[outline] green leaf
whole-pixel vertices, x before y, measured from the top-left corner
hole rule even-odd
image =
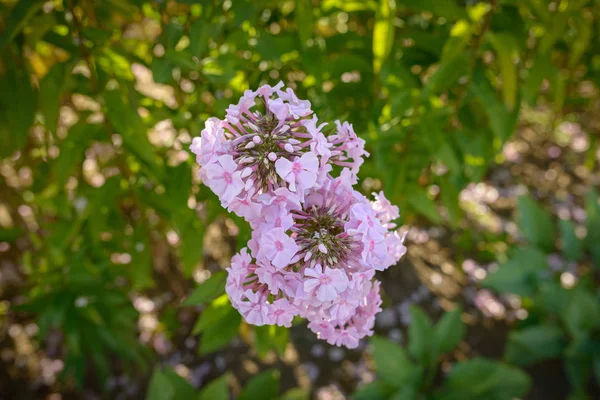
[[[393,47],[395,32],[394,22],[396,6],[395,0],[380,0],[379,6],[376,13],[375,23],[373,31],[373,42],[372,46],[373,50],[373,69],[376,74],[378,74],[383,64],[388,57]]]
[[[467,14],[465,10],[457,5],[454,1],[450,0],[404,0],[400,3],[409,9],[417,11],[426,11],[451,20],[463,19],[467,19]]]
[[[173,399],[191,399],[196,397],[196,391],[192,385],[189,382],[179,375],[173,370],[168,368],[163,371],[164,376],[169,380],[170,384],[174,391]]]
[[[485,76],[483,68],[480,66],[475,70],[468,90],[482,103],[482,108],[489,118],[491,128],[495,136],[502,144],[511,137],[515,130],[520,107],[515,107],[514,111],[510,112],[498,98],[495,90]]]
[[[208,48],[210,39],[217,40],[220,35],[223,28],[223,24],[211,23],[207,23],[205,20],[201,19],[193,23],[190,29],[190,38],[189,53],[193,56],[200,58],[204,56]]]
[[[511,332],[505,350],[505,357],[508,362],[518,365],[529,365],[543,360],[560,356],[565,346],[565,340],[564,335],[561,329],[557,327],[548,325],[537,325],[518,331]]]
[[[258,326],[254,327],[255,339],[254,343],[260,357],[265,357],[270,350],[274,350],[281,355],[283,354],[289,340],[289,334],[290,330],[287,328],[274,325],[266,325],[262,326]]]
[[[390,396],[393,392],[395,390],[394,387],[384,382],[379,380],[375,380],[359,388],[352,396],[352,400],[388,400]]]
[[[600,246],[597,244],[600,243],[600,205],[598,201],[599,198],[596,189],[588,191],[585,198],[586,222],[587,234],[585,242],[587,248],[591,254],[591,259],[597,269],[600,269]]]
[[[431,319],[429,317],[422,309],[415,305],[412,305],[410,309],[411,320],[408,329],[408,352],[422,365],[429,365],[435,360],[434,352],[438,349],[435,349],[433,326]]]
[[[296,3],[295,20],[296,26],[301,43],[303,47],[307,46],[308,40],[312,38],[313,26],[313,13],[312,2],[309,0],[297,0]]]
[[[238,400],[256,400],[254,399],[269,400],[276,399],[279,392],[279,371],[273,370],[269,370],[259,374],[252,378],[249,381],[238,398]]]
[[[551,251],[554,247],[554,240],[555,236],[554,229],[554,225],[551,214],[544,209],[529,196],[522,196],[518,199],[519,221],[519,227],[524,237],[528,242],[533,244],[546,251]]]
[[[466,333],[466,327],[461,318],[462,309],[459,306],[450,312],[445,313],[435,327],[434,331],[434,335],[437,351],[441,354],[445,354],[453,350],[463,339]]]
[[[527,79],[523,88],[524,97],[529,105],[536,105],[540,90],[540,86],[544,79],[549,79],[556,74],[556,69],[552,63],[550,52],[544,53],[539,52],[533,60],[533,65],[528,71]]]
[[[237,312],[232,312],[227,314],[221,319],[211,326],[205,329],[200,341],[199,352],[203,355],[216,351],[227,346],[231,340],[235,338],[238,334],[239,326],[241,322],[241,315]]]
[[[201,390],[198,397],[198,400],[229,400],[229,391],[227,381],[227,375],[224,375],[212,381]]]
[[[187,51],[177,51],[173,49],[167,49],[164,55],[164,58],[180,68],[185,71],[190,71],[198,69],[200,67],[194,61],[191,56]]]
[[[407,200],[410,206],[418,212],[426,217],[431,221],[436,224],[441,223],[441,217],[439,213],[435,202],[427,196],[426,192],[421,188],[416,186],[412,189],[407,191]]]
[[[514,109],[516,105],[517,95],[517,68],[515,61],[518,56],[518,44],[512,34],[487,32],[487,37],[498,55],[501,76],[502,78],[502,89],[504,100],[506,107],[509,111]]]
[[[161,182],[164,178],[164,172],[161,165],[155,157],[154,147],[149,142],[143,122],[135,109],[122,100],[121,93],[117,90],[104,91],[103,96],[106,108],[106,115],[110,123],[118,133],[122,136],[124,147],[140,161]]]
[[[398,345],[383,338],[374,335],[370,340],[372,348],[372,354],[375,364],[377,375],[383,382],[395,388],[399,388],[403,385],[417,385],[417,381],[421,379],[421,370],[414,365],[409,359],[402,348]],[[381,387],[373,387],[368,390],[380,391]]]
[[[284,393],[283,395],[279,397],[279,400],[309,400],[310,398],[310,392],[307,390],[299,388],[292,388]]]
[[[423,87],[422,97],[427,98],[425,97],[436,95],[450,88],[462,75],[466,74],[469,64],[469,58],[461,55],[456,55],[449,60],[445,61],[439,65],[437,69],[427,81],[424,88]]]
[[[537,249],[532,247],[516,248],[509,256],[509,260],[504,263],[494,272],[488,275],[482,282],[482,286],[493,289],[500,293],[511,293],[523,296],[532,296],[537,286],[537,279],[538,273],[546,268],[547,264],[545,255]]]
[[[153,374],[147,390],[147,400],[170,400],[174,399],[175,393],[175,389],[171,383],[170,379],[162,372],[160,368],[156,368]]]
[[[224,293],[225,291],[225,284],[227,277],[227,271],[219,271],[212,274],[213,275],[195,289],[189,297],[183,303],[184,306],[196,305],[200,305],[205,303]]]
[[[531,384],[530,378],[520,369],[482,358],[476,358],[456,364],[448,375],[446,380],[438,392],[436,399],[442,400],[477,400],[481,399],[492,400],[510,400],[516,398],[523,398],[529,391]]]
[[[0,92],[5,95],[0,96],[0,131],[0,157],[7,157],[23,147],[27,141],[29,130],[34,121],[36,106],[36,94],[31,85],[29,76],[26,70],[14,67],[12,60],[4,64],[7,68],[4,75],[0,77]]]
[[[81,167],[81,163],[90,142],[95,136],[96,138],[105,127],[99,124],[88,124],[81,120],[69,129],[67,138],[59,144],[60,152],[59,156],[54,162],[52,166],[52,174],[59,187],[62,188],[69,177],[73,175],[74,170]]]
[[[590,293],[580,284],[574,291],[569,303],[564,310],[561,317],[566,327],[568,333],[573,337],[580,338],[595,329],[600,327],[600,304],[597,297]]]
[[[566,258],[571,261],[576,261],[580,260],[583,254],[583,242],[576,236],[575,232],[575,228],[574,224],[570,221],[566,220],[559,220],[559,228],[562,245],[562,251]]]
[[[61,93],[65,83],[66,73],[67,72],[66,63],[56,63],[50,70],[41,80],[39,86],[39,105],[41,113],[44,117],[47,129],[55,134],[58,121]]]
[[[33,17],[41,7],[44,2],[43,0],[29,0],[25,1],[18,1],[7,18],[4,23],[4,28],[1,36],[0,37],[0,53],[8,43],[12,41],[15,36],[20,32],[28,20]]]
[[[152,59],[151,68],[153,79],[156,83],[160,83],[165,84],[170,82],[172,78],[172,72],[174,68],[173,63],[165,58],[160,58],[156,57]]]
[[[418,390],[412,387],[407,386],[400,389],[396,392],[390,397],[389,396],[389,400],[414,400],[418,399],[419,394]]]
[[[203,310],[194,327],[192,333],[196,334],[200,333],[216,324],[221,320],[227,317],[228,314],[238,312],[234,309],[229,301],[228,296],[225,294],[212,301],[210,305]]]

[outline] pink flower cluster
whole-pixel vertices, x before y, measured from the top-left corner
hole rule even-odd
[[[355,348],[362,337],[371,335],[376,313],[380,311],[379,283],[373,279],[376,270],[383,270],[398,262],[407,250],[393,220],[399,217],[398,208],[390,203],[380,191],[372,202],[351,187],[357,183],[357,174],[365,156],[364,141],[358,137],[349,123],[336,121],[336,130],[329,134],[324,133],[325,122],[320,124],[308,101],[298,99],[291,88],[283,90],[283,83],[273,87],[266,85],[255,91],[246,91],[238,104],[229,106],[225,119],[210,118],[200,136],[194,139],[191,147],[200,166],[200,178],[219,197],[224,207],[242,217],[252,226],[253,233],[247,247],[233,257],[225,289],[234,307],[239,310],[247,322],[256,325],[273,324],[290,327],[295,316],[306,318],[310,329],[331,344]],[[334,178],[333,169],[340,172]]]

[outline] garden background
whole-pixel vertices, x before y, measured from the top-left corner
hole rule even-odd
[[[0,398],[11,399],[229,399],[514,399],[600,399],[600,204],[598,198],[600,150],[600,6],[597,0],[384,0],[214,1],[191,0],[3,0],[0,11]],[[309,99],[321,120],[349,119],[372,155],[361,169],[361,192],[383,191],[401,210],[401,223],[409,230],[404,261],[377,275],[383,284],[384,310],[377,316],[376,335],[352,351],[320,342],[301,321],[290,328],[247,326],[223,294],[223,275],[233,253],[247,242],[250,227],[222,209],[216,197],[200,183],[188,146],[210,116],[221,117],[245,90],[281,81],[295,89],[300,98]]]

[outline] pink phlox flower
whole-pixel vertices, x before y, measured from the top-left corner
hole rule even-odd
[[[323,123],[317,127],[318,119],[315,115],[313,118],[309,120],[303,120],[302,124],[303,124],[307,131],[312,137],[312,141],[310,145],[311,151],[318,155],[322,156],[326,162],[331,155],[330,147],[333,145],[328,141],[324,134],[323,135],[322,129],[327,123]]]
[[[281,228],[286,231],[295,224],[291,214],[287,211],[280,205],[272,205],[270,206],[263,206],[261,211],[261,215],[262,221],[259,226],[261,230],[266,231],[276,228]]]
[[[306,100],[301,100],[296,96],[294,92],[291,88],[287,88],[285,92],[281,91],[282,90],[278,91],[279,97],[288,102],[290,111],[291,113],[296,119],[310,115],[312,113],[310,101]]]
[[[273,113],[280,123],[278,124],[282,126],[282,122],[285,122],[290,114],[290,112],[288,104],[284,103],[282,99],[278,98],[279,99],[269,99],[267,103],[269,110]]]
[[[238,309],[248,323],[258,326],[266,325],[267,321],[268,304],[267,303],[265,294],[259,292],[255,293],[250,290],[246,290],[243,295],[247,300],[239,303],[239,309]]]
[[[259,259],[265,259],[276,267],[280,269],[288,266],[298,251],[298,247],[293,239],[286,235],[283,229],[279,228],[276,228],[269,231],[260,238],[260,248],[257,257]]]
[[[348,287],[348,279],[346,275],[342,270],[325,267],[325,270],[318,264],[313,268],[306,269],[304,272],[306,280],[305,279],[303,290],[308,293],[316,293],[317,300],[324,301],[331,301],[336,299],[339,293],[343,292]]]
[[[227,205],[229,202],[243,190],[244,184],[241,178],[241,172],[236,170],[238,167],[231,155],[226,154],[218,157],[216,162],[210,164],[204,167],[206,174],[207,182],[205,182],[219,197],[223,204]]]
[[[329,342],[331,343],[333,341],[336,346],[344,346],[350,349],[354,349],[354,348],[358,347],[359,339],[359,334],[355,327],[350,326],[349,328],[342,329],[338,332],[336,332]]]
[[[196,160],[200,166],[204,166],[215,160],[223,148],[223,144],[226,140],[222,126],[222,121],[216,118],[212,117],[205,122],[205,127],[201,132],[201,136],[193,138],[190,149],[196,156]]]
[[[377,270],[382,270],[394,265],[399,262],[402,257],[406,254],[407,250],[406,246],[404,245],[404,241],[408,232],[401,235],[398,231],[394,231],[386,236],[385,241],[387,249],[387,254],[386,258],[381,266],[381,268]]]
[[[263,96],[266,100],[274,93],[281,89],[284,85],[282,81],[281,80],[278,84],[273,87],[269,85],[263,85],[255,92],[259,95]]]
[[[302,191],[311,188],[316,181],[319,164],[319,161],[314,153],[309,152],[305,154],[293,161],[290,161],[284,158],[279,158],[275,163],[275,168],[278,175],[289,184],[289,189],[293,192]]]
[[[332,318],[338,321],[342,322],[346,322],[353,314],[355,310],[359,304],[359,300],[353,297],[353,295],[347,294],[349,295],[344,295],[334,302],[328,310]]]
[[[376,201],[372,202],[373,208],[377,213],[378,217],[382,223],[388,223],[396,219],[400,216],[399,212],[399,208],[391,203],[385,196],[383,190],[378,193],[372,193]],[[386,226],[386,228],[391,228],[394,226]]]
[[[319,339],[328,341],[334,334],[335,328],[331,322],[323,320],[317,320],[313,321],[310,321],[308,325],[309,329],[310,329],[316,334]]]
[[[276,269],[274,266],[270,265],[262,266],[263,265],[257,267],[255,271],[258,278],[259,282],[266,284],[271,294],[276,295],[280,290],[284,290],[287,284],[285,278],[285,271]]]
[[[267,316],[270,324],[275,324],[279,326],[287,327],[287,328],[291,327],[293,318],[298,314],[296,308],[286,299],[282,298],[275,301],[269,306],[269,310]]]
[[[266,205],[277,205],[289,211],[301,209],[300,197],[295,194],[285,187],[281,187],[276,189],[272,192],[263,193],[258,196],[259,201]]]
[[[262,208],[262,204],[253,201],[255,189],[250,187],[249,191],[245,191],[241,193],[237,196],[230,202],[228,206],[228,210],[233,212],[237,215],[243,218],[247,221],[252,225],[260,216]]]

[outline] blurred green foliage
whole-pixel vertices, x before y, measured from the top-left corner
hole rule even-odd
[[[142,367],[150,355],[136,339],[137,312],[131,305],[131,294],[171,290],[181,300],[188,292],[174,289],[172,281],[188,282],[207,254],[202,245],[207,226],[224,215],[215,197],[195,180],[195,168],[186,148],[209,116],[221,116],[245,89],[282,80],[309,101],[322,119],[346,118],[367,142],[371,157],[362,169],[362,178],[371,178],[365,190],[384,188],[391,201],[400,205],[405,223],[424,218],[435,224],[458,228],[464,215],[457,196],[468,183],[482,180],[491,165],[502,160],[499,150],[514,132],[521,109],[543,103],[559,114],[564,110],[583,109],[596,98],[579,83],[599,80],[598,2],[593,0],[494,0],[488,1],[420,0],[300,0],[296,1],[106,0],[11,0],[0,3],[0,156],[4,157],[1,206],[10,211],[0,219],[0,240],[11,243],[26,239],[25,252],[19,254],[27,284],[26,301],[16,309],[35,315],[42,341],[53,329],[64,333],[65,372],[80,388],[90,370],[107,376],[112,355]],[[520,365],[563,353],[576,360],[588,340],[597,340],[597,327],[579,313],[564,320],[556,308],[547,314],[537,297],[557,288],[553,279],[538,280],[545,252],[554,249],[554,220],[529,198],[520,200],[522,233],[529,244],[515,249],[505,264],[485,282],[491,289],[534,297],[536,311],[511,338],[505,358]],[[199,351],[205,354],[226,346],[238,334],[240,319],[223,295],[222,273],[217,273],[189,297],[186,304],[206,306],[193,331],[203,335]],[[523,394],[527,381],[514,368],[478,359],[459,364],[439,390],[458,390],[462,399],[488,392],[460,386],[463,379],[483,379],[488,375],[516,382],[512,397]],[[393,386],[413,369],[416,377],[435,367],[439,352],[449,352],[453,344],[412,333],[408,353],[395,360],[413,365],[408,371],[401,368],[385,382],[386,369],[378,370],[384,384]],[[585,253],[599,265],[600,211],[591,199],[587,243],[580,242],[567,222],[558,223],[564,255],[575,262]],[[288,330],[256,329],[251,337],[260,354],[285,347]],[[586,288],[585,277],[569,295],[575,305],[597,310],[597,294]],[[181,389],[169,374],[157,372],[151,383],[174,395]],[[449,330],[447,340],[457,340],[463,333],[457,322],[443,320],[436,328]],[[410,329],[436,336],[427,319],[419,313]],[[245,243],[248,228],[239,223],[238,248]],[[573,362],[573,374],[591,364]],[[374,339],[376,364],[378,348],[390,345]],[[543,351],[529,348],[540,341],[548,345]],[[596,147],[590,145],[591,162]],[[401,348],[388,350],[403,355]]]

